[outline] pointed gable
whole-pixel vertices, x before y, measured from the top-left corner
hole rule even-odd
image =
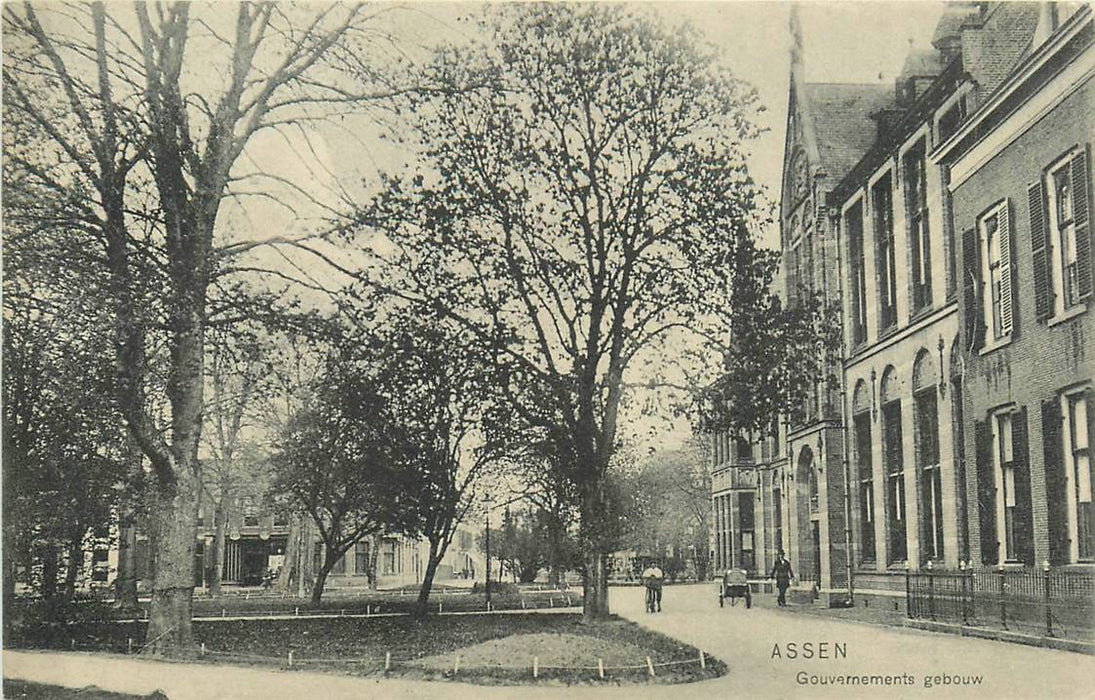
[[[877,133],[876,122],[871,116],[893,104],[893,88],[887,85],[820,83],[809,83],[804,86],[808,105],[810,127],[817,145],[819,161],[817,165],[832,182],[838,182],[862,157],[874,143]]]

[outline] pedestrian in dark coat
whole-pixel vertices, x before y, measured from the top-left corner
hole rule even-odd
[[[791,580],[794,576],[790,563],[784,556],[783,550],[780,550],[768,578],[774,578],[778,591],[778,606],[786,606],[786,600],[785,595]]]

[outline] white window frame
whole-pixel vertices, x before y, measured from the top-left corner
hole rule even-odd
[[[1013,333],[1014,323],[1015,289],[1011,288],[1013,315],[1012,325],[1005,328],[1003,318],[1003,290],[1004,276],[1009,275],[1008,282],[1010,287],[1011,262],[1014,258],[1010,236],[1010,217],[1007,209],[1009,205],[1006,198],[995,204],[978,219],[978,230],[982,293],[982,319],[985,325],[986,337],[981,353],[983,354],[1009,342]],[[1001,287],[1000,292],[1000,323],[996,322],[991,262],[992,258],[988,227],[989,221],[996,221],[997,249],[1000,241],[1006,236],[1009,254],[1006,262],[1001,249],[998,263]]]
[[[1014,519],[1014,512],[1009,513],[1008,508],[1016,508],[1014,463],[1013,422],[1018,415],[1012,407],[992,414],[991,419],[993,470],[996,493],[996,524],[998,547],[998,562],[1013,562],[1018,560],[1015,544]],[[1005,457],[1011,457],[1008,461],[1012,466],[1009,473],[1005,471]],[[1001,432],[1005,422],[1007,430]]]
[[[1074,287],[1065,288],[1065,257],[1067,253],[1065,243],[1065,236],[1072,238],[1072,251],[1075,256],[1075,224],[1071,216],[1062,230],[1058,209],[1057,188],[1058,177],[1062,176],[1067,179],[1070,189],[1070,198],[1075,198],[1071,188],[1071,161],[1081,153],[1081,149],[1077,147],[1070,150],[1052,163],[1045,171],[1044,184],[1046,194],[1047,218],[1046,255],[1050,267],[1049,274],[1053,304],[1051,320],[1060,319],[1082,311],[1085,307],[1084,302],[1078,300],[1070,303],[1067,292]],[[1074,211],[1075,203],[1074,199],[1070,202],[1070,213]]]
[[[1086,490],[1085,496],[1092,498],[1092,489],[1095,485],[1090,482],[1090,465],[1088,469],[1088,481],[1084,484],[1077,467],[1074,433],[1087,438],[1088,433],[1080,431],[1078,425],[1074,426],[1073,404],[1078,398],[1084,405],[1085,419],[1083,429],[1088,430],[1093,408],[1086,399],[1087,386],[1082,386],[1063,393],[1060,398],[1061,404],[1063,450],[1062,454],[1066,479],[1066,493],[1067,521],[1069,541],[1069,562],[1075,563],[1080,561],[1079,539],[1079,516],[1081,491]],[[1092,457],[1092,446],[1087,444],[1086,448],[1089,465]],[[1085,557],[1084,561],[1090,560],[1094,557]]]

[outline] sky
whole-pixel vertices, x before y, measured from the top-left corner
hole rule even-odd
[[[765,110],[757,115],[757,123],[765,132],[747,146],[749,171],[774,203],[779,201],[790,66],[789,2],[655,2],[633,4],[662,18],[667,23],[690,22],[721,51],[724,64],[739,78],[753,85]],[[805,76],[811,82],[892,84],[911,48],[926,48],[943,7],[940,2],[897,2],[800,2],[799,12],[803,35]],[[377,141],[375,127],[361,121],[326,129],[312,138],[310,147],[271,143],[276,148],[255,148],[261,159],[275,158],[279,162],[255,164],[276,167],[318,159],[299,180],[320,188],[358,190],[374,180],[378,170],[398,170],[412,155],[391,142]],[[459,41],[469,38],[470,26],[460,18],[478,5],[453,2],[449,3],[417,3],[393,12],[386,17],[393,40],[411,60],[427,60],[430,46],[446,40]],[[663,418],[631,420],[628,430],[635,441],[662,448],[674,448],[690,435],[688,421]],[[778,228],[758,232],[763,245],[778,246]],[[268,217],[253,211],[249,229]],[[344,254],[332,248],[327,251],[335,256]]]
[[[789,2],[664,2],[630,3],[661,17],[667,23],[691,22],[722,53],[725,65],[738,77],[754,86],[765,109],[755,120],[766,131],[747,146],[751,176],[765,188],[772,203],[779,200],[790,61]],[[864,0],[857,2],[799,2],[799,12],[803,33],[805,78],[812,82],[848,82],[892,84],[910,47],[927,47],[943,3],[912,0],[885,2]],[[258,154],[256,167],[280,170],[292,161],[300,172],[294,179],[319,189],[353,191],[376,178],[378,170],[397,170],[411,154],[388,142],[378,142],[374,125],[360,121],[325,129],[311,138],[308,146],[281,143],[279,135],[269,135],[248,151]],[[397,6],[382,18],[399,52],[413,60],[427,60],[430,46],[449,40],[459,42],[470,37],[471,28],[460,18],[478,7],[474,2],[419,2]],[[245,228],[267,228],[262,221],[285,216],[283,211],[251,211]],[[762,231],[760,240],[769,247],[778,244],[778,230]]]

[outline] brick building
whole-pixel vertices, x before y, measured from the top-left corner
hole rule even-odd
[[[961,348],[954,362],[954,386],[963,403],[965,429],[962,447],[969,537],[962,554],[976,566],[1072,565],[1095,562],[1095,514],[1091,509],[1092,379],[1095,369],[1091,343],[1095,336],[1095,317],[1092,313],[1091,216],[1091,143],[1095,134],[1095,53],[1091,7],[1069,2],[1036,7],[1028,52],[931,157],[949,173],[957,261],[963,282],[958,304],[963,323]]]
[[[802,76],[801,41],[795,19],[781,212],[782,294],[793,304],[804,289],[842,303],[844,347],[838,392],[820,383],[800,425],[781,424],[749,441],[717,435],[713,492],[716,568],[747,561],[740,541],[749,530],[740,514],[756,513],[752,536],[758,573],[770,566],[775,549],[785,549],[799,578],[799,597],[811,592],[825,605],[848,595],[903,603],[905,569],[1056,564],[1081,565],[1095,558],[1095,517],[1091,502],[1092,379],[1095,361],[1085,348],[1095,329],[1091,304],[1090,143],[1095,132],[1091,8],[1079,3],[953,3],[944,9],[928,50],[911,51],[894,85],[810,84]]]

